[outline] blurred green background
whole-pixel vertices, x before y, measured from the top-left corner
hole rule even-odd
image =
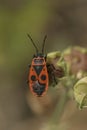
[[[61,51],[69,46],[80,45],[86,48],[87,44],[87,19],[86,15],[87,9],[87,0],[65,0],[67,1],[61,0],[23,0],[0,0],[0,130],[23,130],[27,129],[36,130],[41,130],[46,120],[50,120],[51,112],[47,117],[48,109],[53,109],[53,104],[57,98],[52,99],[54,96],[48,92],[49,94],[40,100],[32,96],[28,91],[26,82],[28,74],[28,64],[31,62],[32,56],[35,52],[35,50],[33,46],[27,37],[27,33],[29,33],[39,48],[40,50],[44,35],[47,34],[47,38],[46,45],[45,49],[46,53],[58,50]],[[64,124],[67,120],[68,124],[66,125],[70,125],[70,130],[77,130],[81,128],[86,130],[87,126],[86,124],[87,114],[87,110],[83,110],[81,113],[76,107],[72,100],[71,103],[68,103],[68,106],[65,112],[65,116],[63,120]],[[68,122],[68,121],[70,118],[74,121]],[[54,94],[55,96],[55,90],[52,90]],[[67,109],[69,109],[70,113],[67,112]],[[73,125],[76,128],[72,128]]]

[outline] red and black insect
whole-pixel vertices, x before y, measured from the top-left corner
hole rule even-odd
[[[28,35],[28,36],[32,42],[36,50],[36,55],[34,55],[34,56],[31,63],[29,73],[28,82],[29,80],[29,85],[31,92],[38,96],[42,96],[47,90],[48,88],[48,84],[49,82],[47,69],[46,62],[46,56],[44,54],[44,49],[45,41],[47,36],[44,37],[44,40],[42,46],[42,51],[40,54],[37,47],[33,41],[29,34]]]
[[[34,95],[39,96],[43,96],[46,91],[47,91],[49,83],[49,79],[51,76],[54,82],[55,80],[56,85],[57,83],[54,72],[55,72],[55,69],[51,63],[51,65],[46,63],[46,55],[44,55],[44,49],[45,41],[47,37],[48,36],[45,36],[43,42],[42,46],[42,50],[40,54],[38,50],[38,49],[34,42],[29,34],[28,35],[28,36],[34,46],[36,50],[36,54],[34,55],[32,61],[30,66],[29,64],[30,69],[29,70],[28,83],[31,91]]]

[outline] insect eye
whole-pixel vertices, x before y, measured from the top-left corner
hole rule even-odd
[[[46,75],[41,75],[41,80],[46,80]]]
[[[36,80],[36,76],[34,75],[32,75],[31,78],[32,81],[35,81]]]

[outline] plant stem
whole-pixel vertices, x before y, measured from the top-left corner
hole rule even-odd
[[[53,114],[51,118],[50,123],[51,125],[49,126],[56,125],[57,123],[57,126],[59,122],[64,110],[66,104],[67,98],[67,93],[66,89],[63,93],[63,95],[61,95],[60,100],[57,104],[57,105]],[[51,126],[50,130],[52,129],[53,130]],[[56,129],[58,130],[58,128]]]

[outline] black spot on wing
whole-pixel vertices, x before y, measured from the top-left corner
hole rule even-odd
[[[46,84],[42,84],[37,81],[33,86],[33,91],[39,96],[43,95],[42,94],[45,90],[45,88]]]

